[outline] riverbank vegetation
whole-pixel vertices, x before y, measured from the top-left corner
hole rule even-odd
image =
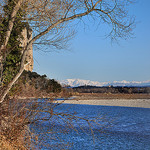
[[[128,99],[130,101],[132,99],[136,99],[134,100],[139,99],[150,99],[150,94],[129,94],[115,93],[117,94],[109,93],[82,93],[74,92],[74,96],[76,96],[76,99],[79,100],[100,100],[105,99],[103,100],[115,99],[119,99],[117,100],[122,99]]]
[[[58,95],[63,93],[63,90],[61,86],[56,80],[47,78],[47,76],[45,75],[40,75],[37,73],[36,72],[24,71],[20,78],[19,79],[13,87],[9,93],[9,95],[13,97],[13,96],[17,97],[17,96],[21,98],[25,97],[30,98],[28,97],[38,98],[43,97],[48,98],[53,96],[51,95]]]

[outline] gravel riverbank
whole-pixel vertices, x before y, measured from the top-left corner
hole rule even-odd
[[[97,100],[99,99],[94,100],[90,99],[86,100],[85,99],[83,100],[79,99],[81,100],[66,100],[62,103],[75,104],[82,104],[93,105],[97,105],[112,106],[118,106],[133,107],[139,107],[146,108],[150,108],[150,99],[101,99]],[[59,102],[61,102],[60,100]]]

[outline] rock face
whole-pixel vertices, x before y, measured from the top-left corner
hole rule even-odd
[[[24,67],[26,71],[32,71],[33,69],[33,48],[34,47],[30,46],[27,53],[26,58],[26,62],[25,67]],[[26,46],[28,42],[32,39],[32,30],[28,28],[24,28],[22,32],[23,40],[21,40],[21,45],[22,47]]]

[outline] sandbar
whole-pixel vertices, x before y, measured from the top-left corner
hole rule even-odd
[[[58,101],[66,104],[80,104],[93,105],[97,105],[112,106],[117,106],[132,107],[139,107],[146,108],[150,108],[150,99],[98,99],[100,100],[96,99],[96,100],[89,99],[87,100],[72,100]]]

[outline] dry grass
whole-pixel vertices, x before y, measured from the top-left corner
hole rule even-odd
[[[1,136],[0,134],[0,150],[26,150],[26,149],[22,144],[20,141],[12,142],[7,139],[7,141],[5,136]]]
[[[30,135],[28,134],[29,130],[27,125],[26,124],[27,119],[25,117],[26,112],[24,109],[24,104],[20,104],[13,101],[13,103],[12,104],[10,100],[7,100],[5,103],[1,104],[0,105],[0,150],[24,150],[28,149],[31,145]]]
[[[105,93],[79,93],[74,95],[77,96],[77,99],[84,99],[82,100],[87,99],[85,100],[92,99],[150,99],[150,94],[119,94]]]

